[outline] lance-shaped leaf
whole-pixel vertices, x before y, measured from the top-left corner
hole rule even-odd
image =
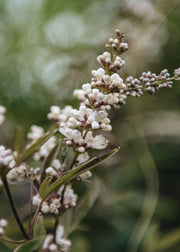
[[[91,188],[87,195],[81,200],[75,209],[74,213],[73,214],[73,219],[71,225],[70,232],[73,232],[78,226],[83,219],[87,214],[90,208],[92,207],[100,193],[100,189],[102,185],[102,183],[99,179],[95,179],[95,182],[94,180]]]
[[[4,244],[1,246],[1,244],[0,245],[0,251],[3,251],[3,248],[5,250],[7,248],[11,249],[11,251],[16,248],[18,243],[16,244],[17,243],[12,243],[12,240],[10,239],[5,235],[4,235],[1,237],[5,239],[6,240],[1,240],[0,238],[0,243],[1,243]]]
[[[45,179],[44,180],[41,185],[39,189],[39,193],[42,198],[45,198],[48,193],[50,183],[51,179],[48,177]]]
[[[34,235],[35,239],[37,237],[45,236],[46,235],[46,231],[44,226],[44,222],[43,215],[40,213],[39,213],[36,218],[35,224],[34,227]]]
[[[37,249],[38,249],[43,245],[44,239],[46,237],[40,237],[36,238],[32,240],[29,241],[22,246],[16,251],[20,252],[28,252],[37,251]]]
[[[44,194],[44,198],[46,197],[55,190],[62,185],[68,183],[72,180],[76,178],[82,174],[83,173],[95,167],[105,160],[107,159],[119,151],[119,149],[115,148],[110,152],[100,157],[95,157],[91,159],[77,167],[71,170],[65,175],[56,181],[51,185],[49,187],[45,196]]]
[[[18,163],[20,163],[24,161],[33,155],[45,142],[57,132],[57,129],[54,128],[52,129],[41,137],[35,142],[27,148],[21,156],[19,160],[18,159]]]

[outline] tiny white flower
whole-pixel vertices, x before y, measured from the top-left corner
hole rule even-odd
[[[51,167],[48,167],[46,170],[46,174],[51,175],[49,176],[54,176],[58,173],[55,171],[56,170]]]
[[[58,248],[56,244],[52,244],[49,246],[49,250],[52,251],[57,252],[58,250]]]
[[[0,221],[0,227],[5,228],[6,227],[8,222],[6,221],[8,220],[2,219]]]
[[[61,164],[59,160],[57,159],[55,159],[52,164],[53,167],[57,170],[59,170],[61,168]]]
[[[59,240],[60,241],[62,238],[64,234],[64,227],[62,225],[58,225],[57,229],[56,230],[56,238],[55,238],[57,245]]]
[[[3,235],[4,233],[4,228],[0,227],[0,235]]]
[[[38,206],[40,205],[41,201],[41,199],[39,195],[34,195],[33,198],[33,205]]]
[[[49,248],[49,244],[53,241],[53,235],[47,235],[44,241],[43,248],[44,249],[48,249]]]
[[[97,121],[93,121],[91,124],[92,129],[99,129],[99,123]]]
[[[85,152],[85,148],[83,147],[79,147],[78,150],[80,153]]]
[[[106,138],[101,135],[96,135],[98,136],[95,136],[92,142],[92,148],[97,149],[103,149],[107,147],[108,143],[109,142],[105,139]]]
[[[4,113],[5,115],[6,109],[5,107],[0,105],[0,125],[4,122],[5,118]]]
[[[51,106],[50,111],[50,113],[48,115],[48,119],[59,120],[59,116],[61,112],[61,111],[60,107],[56,106]]]
[[[48,205],[46,204],[45,204],[41,207],[41,211],[46,214],[47,213],[51,212],[50,211],[50,209]]]
[[[87,83],[88,84],[84,84],[83,83],[82,88],[86,93],[90,93],[91,91],[91,84]]]
[[[93,174],[89,171],[86,172],[80,175],[80,178],[83,180],[89,179],[92,175]]]

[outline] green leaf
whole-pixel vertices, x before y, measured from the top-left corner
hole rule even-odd
[[[66,154],[66,168],[68,171],[71,167],[74,156],[74,152],[72,148],[73,147],[69,147]]]
[[[18,252],[33,252],[33,251],[38,249],[43,245],[44,239],[46,237],[39,237],[34,239],[30,241],[29,241],[22,246],[18,249]]]
[[[46,235],[46,231],[44,225],[44,219],[42,214],[40,213],[39,213],[36,218],[36,220],[34,226],[34,237],[39,237],[44,236]]]
[[[59,152],[61,145],[61,140],[60,138],[60,143],[59,141],[51,151],[47,157],[46,158],[44,162],[42,170],[41,177],[40,181],[42,182],[44,180],[45,176],[45,170],[50,166],[51,166],[52,163],[57,156]]]
[[[46,179],[45,178],[41,185],[39,189],[39,193],[42,198],[45,198],[48,193],[49,187],[49,185],[51,180],[48,176]]]
[[[14,143],[14,148],[17,152],[18,153],[18,157],[19,157],[23,150],[24,146],[24,140],[23,131],[22,127],[18,126],[16,129]]]
[[[85,172],[89,170],[90,170],[98,165],[104,161],[111,157],[119,151],[119,148],[116,148],[114,149],[108,153],[104,155],[99,157],[95,157],[86,162],[82,164],[78,167],[72,170],[76,170],[71,177],[67,182],[69,182],[74,179],[76,178]]]
[[[77,167],[71,170],[65,175],[56,181],[48,188],[47,193],[44,197],[46,197],[60,186],[66,183],[68,183],[72,180],[76,178],[82,174],[83,173],[95,167],[105,160],[107,159],[119,151],[120,150],[116,148],[109,152],[109,153],[104,155],[100,157],[95,157]]]
[[[54,128],[41,137],[34,143],[27,148],[22,155],[18,161],[18,163],[20,163],[24,161],[33,155],[33,153],[37,151],[48,139],[54,135],[57,130],[55,130]]]
[[[90,190],[86,196],[81,200],[75,209],[73,216],[73,220],[71,224],[71,232],[75,230],[83,219],[87,214],[89,210],[94,204],[100,193],[100,190],[102,183],[99,179],[95,179],[92,184],[92,186]]]
[[[10,242],[8,242],[9,238],[5,235],[1,236],[7,240],[8,241],[4,241],[0,239],[1,244],[2,243],[8,248],[12,250],[16,248],[17,246],[18,245],[14,243],[14,244]]]

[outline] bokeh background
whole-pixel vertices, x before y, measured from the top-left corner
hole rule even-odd
[[[142,71],[150,70],[157,73],[166,67],[172,74],[174,69],[180,67],[180,5],[179,0],[83,0],[0,0],[0,104],[7,106],[6,121],[0,130],[0,145],[13,146],[15,128],[20,125],[24,130],[25,136],[32,124],[37,124],[47,129],[50,125],[47,119],[47,114],[51,105],[58,105],[62,107],[69,104],[77,107],[77,102],[73,97],[73,90],[90,81],[91,75],[91,70],[99,67],[96,58],[104,49],[104,45],[109,37],[113,37],[116,27],[126,33],[126,40],[129,44],[129,49],[124,55],[126,65],[120,74],[124,77],[131,75],[139,77]],[[121,145],[120,153],[94,172],[94,183],[99,185],[97,191],[97,199],[86,217],[83,221],[80,229],[70,236],[73,243],[71,252],[132,252],[136,251],[147,252],[161,251],[166,252],[180,252],[180,182],[180,110],[180,82],[176,82],[173,88],[161,90],[154,95],[145,95],[141,98],[129,98],[126,105],[119,110],[114,110],[111,114],[113,132],[108,136],[111,141],[112,147]],[[16,200],[23,217],[26,208],[24,204],[28,197],[28,185],[19,185],[12,188],[16,193]],[[10,232],[13,225],[11,213],[2,188],[0,191],[0,216],[10,219]],[[88,189],[82,185],[82,189],[76,188],[79,193]],[[10,251],[0,244],[0,251]],[[93,182],[87,187],[93,187]],[[17,237],[13,232],[12,236]]]

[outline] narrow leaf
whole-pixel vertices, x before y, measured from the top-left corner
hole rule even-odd
[[[34,143],[27,148],[22,155],[18,161],[19,163],[24,161],[33,155],[33,153],[37,151],[52,135],[55,135],[53,134],[57,131],[54,128],[41,137]]]
[[[119,151],[119,150],[120,149],[116,148],[114,149],[108,153],[100,157],[95,157],[94,159],[90,159],[93,160],[89,163],[85,163],[83,164],[78,167],[77,166],[77,170],[74,174],[73,172],[73,176],[71,176],[71,178],[66,182],[70,182],[69,181],[74,179],[81,175],[83,173],[89,170],[90,170],[98,165],[104,161],[111,157]]]
[[[74,153],[73,149],[71,147],[69,148],[68,149],[66,155],[66,169],[69,170],[71,166],[73,161]]]
[[[36,250],[42,246],[44,241],[44,237],[40,237],[36,238],[28,242],[22,246],[21,246],[19,250],[18,248],[18,252],[31,252],[35,250]]]
[[[17,244],[15,243],[8,242],[9,238],[5,235],[3,235],[2,238],[4,238],[8,241],[4,241],[0,239],[1,244],[2,243],[8,248],[12,250],[16,248],[17,246]]]
[[[14,146],[15,152],[16,150],[18,154],[18,158],[19,157],[23,150],[24,146],[24,140],[23,131],[22,127],[18,126],[16,129],[15,133]]]
[[[51,180],[48,176],[46,179],[45,178],[41,185],[39,189],[39,193],[42,198],[45,198],[48,193],[49,185]]]
[[[34,235],[35,239],[37,237],[45,236],[46,235],[46,231],[44,225],[44,221],[43,217],[41,213],[39,213],[36,218],[35,224],[34,227]]]
[[[116,148],[109,152],[109,153],[104,155],[100,157],[95,157],[77,167],[71,170],[65,175],[61,178],[55,182],[49,187],[47,195],[45,197],[47,196],[55,190],[60,186],[71,181],[71,180],[76,178],[82,174],[83,173],[95,167],[105,160],[107,159],[119,151],[120,150]]]
[[[102,184],[100,180],[98,179],[96,179],[93,183],[91,189],[88,193],[80,202],[77,206],[74,212],[73,216],[73,220],[71,224],[71,232],[75,230],[78,226],[79,224],[87,214],[90,208],[92,207],[96,200],[99,195],[101,186]]]

